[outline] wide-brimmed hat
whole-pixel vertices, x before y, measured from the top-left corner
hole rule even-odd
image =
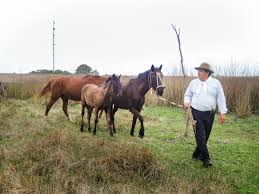
[[[212,73],[214,73],[214,72],[211,67],[208,63],[200,63],[202,64],[198,67],[196,67],[193,69],[200,70],[198,69],[203,69],[208,71]]]

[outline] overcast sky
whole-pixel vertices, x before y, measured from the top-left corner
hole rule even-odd
[[[2,0],[0,7],[0,73],[9,72],[23,73],[38,69],[52,69],[52,20],[56,21],[56,68],[73,72],[79,64],[87,64],[102,73],[135,74],[147,70],[151,64],[164,65],[164,73],[170,73],[174,67],[179,67],[179,58],[178,45],[175,34],[171,26],[172,23],[181,28],[181,38],[184,63],[189,66],[196,66],[205,61],[217,65],[234,63],[255,65],[259,63],[259,0],[253,0],[135,0],[22,0]]]

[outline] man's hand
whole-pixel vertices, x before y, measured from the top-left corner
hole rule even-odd
[[[225,119],[225,114],[220,114],[219,119],[219,123],[222,124],[224,123]]]
[[[185,102],[184,104],[184,108],[187,109],[190,107],[190,103],[189,102]]]

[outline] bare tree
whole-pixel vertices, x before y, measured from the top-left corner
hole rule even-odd
[[[180,60],[182,71],[184,78],[186,77],[185,71],[183,63],[183,59],[181,47],[180,34],[180,28],[178,28],[178,31],[175,25],[171,24],[176,34],[178,43],[178,48],[180,53],[180,57],[181,59]]]
[[[175,25],[171,24],[176,34],[178,43],[178,47],[180,55],[181,60],[180,58],[181,67],[184,78],[184,87],[185,89],[187,85],[186,76],[186,75],[183,63],[183,59],[181,47],[180,34],[180,28],[178,28],[178,31]],[[195,134],[196,122],[193,118],[191,111],[191,110],[189,107],[186,111],[186,126],[184,136],[187,137],[188,137],[188,127],[190,123],[190,120]],[[182,97],[184,94],[183,92]],[[184,90],[183,91],[184,93]]]

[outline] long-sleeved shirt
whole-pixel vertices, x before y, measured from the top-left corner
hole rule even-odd
[[[189,102],[193,108],[198,110],[201,111],[209,111],[214,110],[216,109],[216,105],[218,104],[219,112],[222,114],[228,113],[227,112],[226,102],[223,89],[220,82],[217,79],[210,77],[205,81],[201,81],[199,78],[192,80],[187,89],[184,96],[184,102]]]

